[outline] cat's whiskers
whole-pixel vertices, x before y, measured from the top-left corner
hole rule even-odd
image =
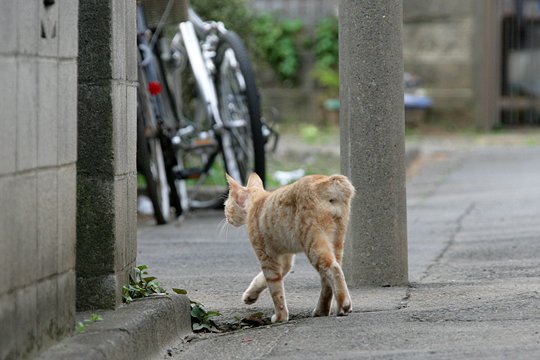
[[[225,232],[225,239],[227,239],[228,235],[228,223],[226,218],[223,218],[219,223],[218,225],[219,231],[218,233],[220,238],[222,237],[224,230]]]

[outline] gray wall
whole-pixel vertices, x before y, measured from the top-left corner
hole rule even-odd
[[[471,119],[473,115],[474,96],[473,91],[473,65],[474,61],[473,46],[475,26],[474,0],[403,0],[403,51],[405,70],[418,75],[424,80],[423,86],[434,100],[434,110],[451,114],[457,111]]]
[[[274,12],[290,18],[301,18],[308,29],[312,29],[321,18],[330,15],[337,15],[338,4],[338,0],[249,0],[250,7],[259,12]]]
[[[434,111],[439,115],[452,116],[452,121],[463,119],[469,121],[473,119],[474,93],[473,67],[474,63],[474,39],[476,15],[474,8],[475,0],[403,0],[403,53],[405,70],[420,76],[424,79],[423,86],[434,101]],[[312,98],[314,89],[308,72],[313,60],[308,57],[303,59],[304,74],[299,88],[289,89],[274,88],[261,78],[262,90],[266,104],[280,108],[285,117],[292,117],[297,120],[308,121],[321,116],[322,109]],[[322,18],[330,14],[335,14],[337,0],[249,0],[250,7],[258,11],[274,11],[287,17],[297,17],[303,19],[308,32]]]
[[[41,1],[1,0],[0,5],[0,83],[3,87],[0,97],[0,338],[0,358],[20,358],[52,343],[73,330],[75,307],[75,241],[77,129],[77,32],[78,2],[73,0],[56,0],[56,4],[46,9]]]

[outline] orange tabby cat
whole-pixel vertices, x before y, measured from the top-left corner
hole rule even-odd
[[[321,277],[321,290],[318,304],[313,313],[314,316],[328,316],[331,308],[332,295],[334,295],[337,307],[337,315],[347,315],[352,309],[351,300],[341,267],[344,239],[349,217],[351,200],[354,195],[355,190],[346,177],[341,175],[324,176],[320,175],[306,176],[294,183],[280,188],[272,192],[267,192],[263,187],[262,180],[255,174],[251,174],[246,187],[242,186],[228,175],[229,196],[225,204],[225,215],[228,222],[236,227],[246,224],[250,240],[263,269],[252,281],[242,298],[246,304],[253,304],[264,289],[268,286],[274,305],[275,313],[272,317],[272,322],[288,322],[288,311],[285,299],[283,279],[293,265],[295,253],[304,252]]]

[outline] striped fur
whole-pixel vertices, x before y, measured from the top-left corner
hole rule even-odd
[[[272,317],[272,322],[288,321],[288,312],[286,304],[283,280],[292,267],[295,253],[304,252],[321,277],[321,290],[318,304],[313,313],[314,316],[329,316],[333,297],[335,298],[337,315],[347,315],[352,309],[351,300],[341,267],[343,252],[343,244],[349,217],[351,200],[354,195],[354,188],[345,176],[339,175],[326,176],[320,175],[307,176],[290,185],[282,187],[272,192],[267,192],[263,187],[262,182],[256,174],[252,174],[245,188],[228,176],[229,196],[225,204],[225,215],[228,222],[235,226],[247,225],[248,234],[256,255],[261,264],[261,271],[253,280],[243,295],[243,301],[247,304],[253,304],[267,286],[274,302],[275,313]]]

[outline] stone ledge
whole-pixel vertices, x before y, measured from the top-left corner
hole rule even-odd
[[[136,301],[128,305],[123,306],[116,310],[101,311],[95,311],[102,316],[103,320],[86,326],[86,331],[67,338],[35,357],[40,360],[103,359],[127,360],[132,359],[143,359],[157,357],[161,350],[180,340],[182,336],[191,332],[191,309],[189,299],[183,295],[169,295],[165,296],[158,296]],[[90,313],[78,313],[76,318],[85,319],[90,317]]]

